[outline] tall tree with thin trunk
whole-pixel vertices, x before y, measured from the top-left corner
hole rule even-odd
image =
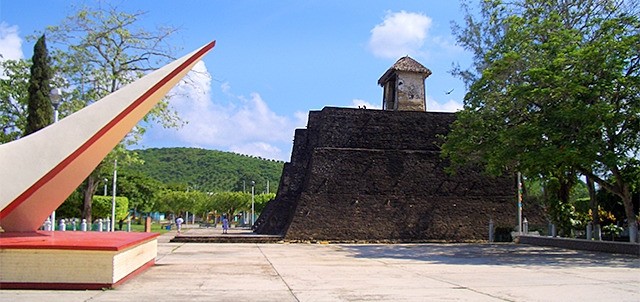
[[[45,35],[42,35],[37,41],[34,48],[28,91],[27,122],[24,134],[25,136],[35,132],[47,126],[52,123],[53,115],[52,105],[49,98],[50,88],[50,82],[52,75],[47,48],[46,49]]]
[[[58,47],[54,53],[58,74],[68,82],[66,103],[73,110],[77,110],[96,101],[171,61],[174,50],[167,39],[177,30],[170,27],[161,27],[151,31],[138,26],[139,21],[146,13],[142,12],[127,13],[114,7],[99,8],[82,7],[58,25],[48,27],[47,32],[52,42]],[[82,186],[83,206],[83,218],[91,220],[91,209],[92,197],[97,189],[102,185],[102,180],[113,175],[114,159],[125,165],[131,153],[124,153],[126,143],[133,143],[141,137],[145,129],[138,125],[125,139],[88,177]],[[167,100],[163,100],[144,118],[145,122],[154,121],[166,127],[179,127],[182,123],[178,116],[168,105]]]

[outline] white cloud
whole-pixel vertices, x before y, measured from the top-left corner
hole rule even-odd
[[[352,100],[352,106],[350,107],[365,107],[368,109],[381,109],[381,105],[379,104],[372,104],[364,100],[360,99],[356,99]]]
[[[460,102],[456,101],[452,99],[449,100],[444,103],[441,103],[430,97],[428,97],[427,100],[427,111],[446,112],[455,112],[463,109],[463,104]]]
[[[433,20],[424,14],[401,11],[399,12],[388,12],[382,23],[375,26],[371,31],[371,36],[369,40],[369,47],[375,56],[386,58],[395,59],[407,55],[419,55],[427,36]]]
[[[181,146],[196,147],[229,151],[273,159],[288,160],[294,133],[295,127],[304,127],[306,123],[306,116],[303,121],[298,114],[293,118],[280,116],[273,112],[258,93],[251,93],[249,97],[233,95],[231,85],[227,83],[220,84],[220,89],[229,99],[228,103],[212,99],[211,88],[212,78],[203,62],[199,62],[194,67],[191,73],[171,91],[172,96],[170,103],[187,124],[178,130],[172,129],[153,129],[151,134],[145,138],[144,145]],[[160,142],[162,140],[171,140],[169,144]]]
[[[223,82],[225,83],[222,83],[220,87],[222,92],[226,94],[229,94],[230,92],[231,87],[229,83],[227,82]]]
[[[17,26],[10,26],[4,22],[0,22],[0,54],[2,57],[0,60],[8,60],[6,59],[15,60],[23,58],[22,45],[22,40],[19,36],[19,30]]]

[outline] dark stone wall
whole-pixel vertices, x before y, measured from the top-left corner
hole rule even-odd
[[[279,234],[290,240],[328,240],[343,241],[366,240],[401,241],[424,241],[428,240],[461,241],[486,240],[488,236],[488,221],[493,218],[496,226],[514,226],[516,217],[515,179],[511,176],[496,178],[486,176],[473,169],[460,170],[454,176],[444,172],[448,162],[440,157],[439,145],[456,115],[449,113],[390,111],[337,108],[324,108],[323,110],[310,112],[307,129],[297,129],[291,159],[285,166],[276,199],[268,204],[256,223],[256,232],[263,234]]]

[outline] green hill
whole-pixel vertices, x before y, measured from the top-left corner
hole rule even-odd
[[[145,163],[141,165],[136,165],[135,169],[144,174],[165,184],[183,185],[204,192],[233,191],[242,191],[244,186],[247,192],[251,192],[251,181],[255,181],[255,194],[266,192],[267,181],[269,181],[269,192],[275,193],[277,189],[284,162],[227,152],[194,148],[152,148],[148,149],[134,150]]]

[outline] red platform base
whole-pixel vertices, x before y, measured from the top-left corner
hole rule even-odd
[[[93,289],[112,288],[124,282],[154,265],[157,254],[157,238],[160,234],[150,233],[103,232],[49,232],[40,231],[31,233],[0,233],[0,289]]]

